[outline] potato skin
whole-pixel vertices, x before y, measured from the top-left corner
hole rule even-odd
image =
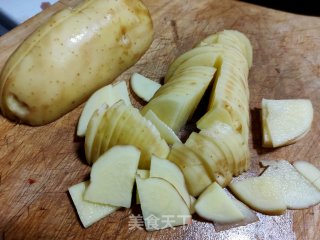
[[[124,71],[137,62],[149,47],[153,38],[153,27],[151,18],[147,9],[140,0],[86,0],[74,8],[67,8],[59,12],[27,38],[9,58],[0,76],[0,106],[3,115],[12,120],[23,122],[32,125],[42,125],[52,122],[84,102],[94,91],[111,82]]]

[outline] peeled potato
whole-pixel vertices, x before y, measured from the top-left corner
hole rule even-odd
[[[148,11],[141,1],[111,0],[88,0],[82,2],[74,8],[66,8],[55,15],[28,37],[10,57],[3,70],[0,77],[0,106],[3,115],[10,119],[20,121],[32,125],[42,125],[52,122],[85,101],[93,92],[112,81],[125,70],[134,64],[144,53],[152,42],[153,34],[152,20]]]
[[[278,147],[288,145],[296,142],[305,136],[309,131],[311,127],[313,119],[313,107],[311,101],[307,99],[284,99],[280,100],[262,99],[262,113],[263,135],[263,146],[268,147]]]
[[[310,163],[305,161],[300,160],[293,163],[293,165],[299,173],[303,176],[315,186],[320,192],[320,169],[317,168],[317,167]]]
[[[255,210],[262,213],[270,215],[280,215],[284,213],[286,209],[286,205],[281,196],[281,190],[277,184],[274,184],[274,181],[272,177],[254,177],[231,183],[229,187],[233,194],[243,202],[250,207]]]
[[[301,175],[288,161],[284,160],[275,161],[269,160],[271,161],[261,161],[262,165],[269,167],[263,172],[262,176],[271,178],[273,182],[273,185],[280,189],[280,193],[279,196],[281,196],[288,209],[302,209],[310,207],[320,203],[320,193],[315,186]]]
[[[157,82],[150,80],[152,79],[147,78],[140,74],[136,73],[134,73],[131,78],[131,81],[130,81],[133,92],[142,99],[147,102],[152,98],[155,93],[161,86],[162,85]]]
[[[245,217],[237,207],[234,202],[226,193],[220,186],[220,185],[214,182],[202,193],[195,203],[195,209],[198,214],[205,219],[213,221],[217,223],[233,223],[238,222],[244,219]]]

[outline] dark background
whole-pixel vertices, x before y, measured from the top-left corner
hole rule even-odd
[[[266,7],[284,11],[298,14],[316,16],[320,16],[320,4],[319,0],[312,0],[314,1],[306,0],[295,1],[293,0],[263,0],[265,1],[259,0],[241,0],[244,2],[250,3]]]

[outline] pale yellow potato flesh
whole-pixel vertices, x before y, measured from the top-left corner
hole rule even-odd
[[[266,124],[262,128],[265,129],[263,136],[265,136],[265,134],[269,134],[267,140],[271,141],[273,147],[278,147],[288,145],[293,143],[297,141],[303,137],[310,129],[312,124],[313,118],[313,107],[311,101],[307,99],[290,99],[280,100],[262,99],[262,117],[263,119],[262,124]],[[266,146],[270,145],[268,141],[264,140]]]
[[[267,126],[266,119],[268,114],[267,111],[265,101],[262,101],[261,110],[261,120],[262,128],[261,126],[262,134],[262,146],[268,148],[272,148],[272,142],[271,140],[269,131]]]
[[[100,138],[101,142],[99,148],[94,148],[99,151],[98,155],[102,155],[107,150],[115,129],[119,121],[126,109],[126,105],[121,101],[120,101],[111,106],[111,108],[105,113],[106,117],[102,120],[106,122],[106,126],[105,129],[98,133],[97,133],[95,138]],[[99,134],[103,135],[101,136],[97,135]]]
[[[187,66],[185,67],[180,67],[175,71],[173,76],[171,76],[171,78],[166,81],[166,83],[171,81],[171,79],[175,79],[175,82],[179,77],[184,76],[185,76],[186,73],[188,73],[188,75],[193,74],[205,74],[203,73],[207,72],[208,68],[210,68],[213,66],[207,67],[209,66]]]
[[[186,185],[183,173],[182,172],[178,166],[172,162],[166,159],[162,159],[155,156],[152,156],[151,160],[150,173],[150,177],[154,177],[161,178],[167,181],[175,187],[175,188],[179,193],[185,202],[189,209],[191,207],[190,196],[188,191]]]
[[[93,162],[97,157],[101,155],[110,148],[117,145],[131,145],[135,146],[141,150],[141,159],[139,163],[139,168],[146,169],[150,169],[150,161],[152,154],[161,158],[166,158],[170,150],[168,145],[164,139],[161,136],[157,128],[148,120],[141,115],[138,109],[127,105],[122,100],[112,106],[106,113],[103,119],[104,122],[95,138],[97,145],[91,149],[95,151],[94,155],[90,155],[89,162]]]
[[[280,160],[276,161],[264,161],[263,164],[268,167],[261,176],[266,177],[272,178],[274,186],[280,189],[279,196],[282,198],[288,209],[302,209],[310,207],[320,203],[320,191],[310,182],[301,175],[288,161],[284,160]]]
[[[171,85],[185,73],[191,74],[195,72],[199,73],[201,68],[208,67],[215,67],[217,70],[214,76],[214,82],[209,101],[208,112],[199,120],[197,124],[200,129],[206,129],[216,120],[220,120],[229,124],[242,135],[246,143],[248,142],[250,120],[248,76],[249,69],[252,64],[252,48],[249,39],[243,34],[237,31],[231,30],[226,30],[209,36],[200,43],[193,49],[183,54],[173,61],[170,66],[165,78],[165,82],[168,86],[167,92],[169,92],[169,85]],[[243,170],[246,170],[249,164],[248,158]],[[247,151],[247,158],[249,155]],[[171,91],[174,92],[173,88]]]
[[[184,176],[189,193],[193,196],[198,196],[207,186],[211,184],[213,180],[210,177],[199,156],[191,149],[181,143],[175,143],[172,147],[170,152],[168,156],[168,160],[169,160],[176,164],[181,170]]]
[[[116,98],[116,101],[123,100],[126,104],[127,105],[132,105],[129,95],[127,86],[125,81],[120,81],[113,85],[112,84],[113,88],[114,94]]]
[[[185,53],[181,55],[177,58],[170,64],[169,68],[165,77],[165,83],[166,83],[172,80],[173,79],[171,79],[175,72],[179,73],[178,67],[190,59],[199,55],[206,54],[206,53],[215,51],[221,53],[219,52],[223,51],[223,46],[221,45],[219,46],[215,46],[214,48],[211,46],[198,47],[190,50]],[[210,61],[212,61],[211,67],[213,67],[216,59],[216,57],[209,57]],[[186,66],[188,67],[201,66],[201,64],[195,64],[191,66]],[[186,67],[181,68],[185,70]]]
[[[143,116],[147,119],[152,122],[154,126],[158,129],[162,138],[169,144],[173,144],[176,142],[181,142],[181,141],[172,129],[167,125],[160,119],[157,116],[152,110],[150,110]]]
[[[238,222],[244,219],[245,217],[237,207],[232,200],[220,186],[220,185],[214,182],[201,194],[195,203],[195,209],[197,214],[207,220],[219,223],[233,223]]]
[[[136,73],[135,73],[131,76],[130,83],[131,87],[133,91],[136,95],[142,99],[147,102],[153,97],[156,92],[161,86],[162,85],[157,82],[153,81],[150,79],[140,74]]]
[[[194,214],[196,211],[195,210],[195,206],[196,200],[197,200],[194,196],[190,195],[190,214]]]
[[[157,92],[147,105],[142,108],[141,113],[144,115],[147,111],[151,110],[167,125],[175,132],[177,132],[185,125],[187,121],[193,114],[196,108],[210,83],[214,75],[215,69],[210,67],[205,74],[190,75],[186,72],[185,75],[179,77],[180,81],[173,81],[163,85]],[[167,84],[173,87],[171,88],[166,88]],[[189,88],[187,84],[191,84]]]
[[[78,122],[77,129],[77,136],[83,137],[85,135],[89,121],[95,110],[97,109],[103,104],[110,106],[115,102],[115,98],[114,94],[112,90],[112,85],[108,85],[98,90],[93,94],[90,97],[86,103],[82,111]]]
[[[284,213],[287,207],[285,203],[282,198],[279,186],[272,181],[274,180],[270,177],[252,177],[254,178],[249,178],[236,182],[232,182],[229,186],[230,189],[235,196],[251,208],[259,212],[270,215],[280,215]]]
[[[206,136],[208,140],[212,141],[220,150],[223,154],[225,158],[225,160],[228,164],[228,167],[229,169],[232,173],[234,176],[235,168],[235,163],[236,159],[234,157],[233,153],[230,148],[229,145],[229,143],[226,143],[226,140],[227,136],[225,133],[218,136],[220,132],[216,133],[213,130],[209,131],[207,129],[199,132],[201,135]],[[212,129],[217,127],[213,125]],[[233,128],[228,125],[226,126],[228,126],[232,129]]]
[[[105,204],[109,204],[114,206],[130,208],[131,204],[132,193],[140,157],[140,151],[135,147],[127,145],[128,146],[116,146],[112,148],[104,154],[93,164],[90,175],[90,182],[84,194],[84,199],[91,202]]]
[[[141,203],[141,207],[146,229],[147,231],[151,231],[163,229],[186,224],[191,224],[192,218],[188,207],[180,195],[176,190],[170,183],[163,179],[157,178],[150,178],[144,179],[137,176],[136,181],[137,186]],[[156,224],[153,223],[156,219]]]
[[[318,179],[317,180],[313,182],[313,184],[316,188],[320,190],[320,178]]]
[[[232,179],[232,170],[229,169],[228,163],[225,156],[221,150],[209,139],[205,136],[199,134],[195,132],[193,132],[186,141],[185,145],[194,151],[200,158],[204,166],[207,170],[209,174],[211,179],[213,179],[217,182],[222,186],[228,185]]]
[[[54,15],[27,38],[9,58],[0,76],[0,105],[2,114],[10,119],[33,125],[41,125],[49,123],[59,118],[85,101],[93,92],[114,80],[118,75],[138,61],[151,44],[153,37],[153,29],[151,17],[146,7],[138,0],[134,1],[118,0],[88,0],[82,2],[73,8],[66,8]]]
[[[180,69],[184,69],[194,67],[206,66],[207,67],[215,67],[215,64],[219,56],[214,52],[206,52],[199,54],[192,57],[188,59],[182,63],[176,68],[171,77],[167,80],[165,80],[165,84],[169,82],[175,81],[176,73],[176,72],[180,72]],[[178,77],[181,74],[177,74]]]
[[[243,171],[247,170],[247,160],[249,149],[243,140],[242,136],[237,132],[228,124],[221,122],[217,121],[212,124],[210,128],[204,129],[200,131],[200,134],[207,136],[225,153],[227,157],[226,160],[229,164],[229,170],[236,176],[243,172]]]
[[[300,160],[293,163],[293,165],[299,173],[305,177],[308,180],[315,186],[317,187],[320,192],[320,171],[317,167],[310,163],[309,162]]]
[[[98,90],[92,94],[86,103],[82,111],[78,122],[77,129],[77,135],[81,137],[85,136],[88,124],[91,117],[94,111],[102,105],[105,104],[111,107],[112,105],[121,100],[123,100],[127,105],[131,105],[131,103],[125,81],[121,81],[114,85],[110,84]]]
[[[92,160],[91,157],[93,144],[99,127],[100,123],[103,118],[104,114],[109,108],[107,105],[102,105],[94,112],[89,121],[88,126],[86,132],[84,147],[85,149],[85,153],[86,159],[89,164],[91,164]]]
[[[150,174],[150,170],[140,169],[138,169],[137,172],[137,174],[139,177],[144,179],[149,178]],[[140,199],[138,190],[136,187],[136,204],[140,205],[138,204],[140,204]]]
[[[235,47],[243,53],[246,58],[250,68],[252,65],[253,53],[251,44],[249,39],[242,33],[238,31],[234,30],[224,30],[220,32],[215,34],[210,35],[199,43],[198,46],[207,46],[212,44],[221,43]]]
[[[111,205],[95,203],[84,200],[84,193],[89,184],[89,181],[85,181],[87,182],[82,182],[75,185],[74,185],[68,189],[70,195],[79,217],[81,222],[85,228],[87,228],[93,224],[98,221],[119,209],[121,207],[116,207]]]
[[[208,128],[216,121],[218,121],[223,122],[227,124],[232,125],[232,119],[230,115],[226,109],[221,107],[217,107],[209,110],[197,121],[197,128],[201,130],[204,129]]]

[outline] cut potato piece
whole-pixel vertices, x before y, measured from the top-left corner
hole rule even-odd
[[[181,69],[185,70],[186,68],[197,67],[214,67],[216,61],[219,56],[214,52],[206,52],[199,54],[192,57],[188,59],[179,65],[175,71],[172,76],[165,81],[165,84],[175,81],[176,77],[176,72],[180,72],[182,71]],[[181,74],[177,74],[177,76],[179,75]]]
[[[262,123],[266,125],[263,129],[265,130],[263,136],[268,133],[273,147],[278,147],[294,143],[303,135],[307,133],[310,129],[312,123],[313,117],[313,109],[312,104],[310,100],[302,99],[278,100],[272,100],[262,99],[262,115],[263,119]],[[264,140],[266,147],[268,144],[268,139]]]
[[[225,223],[219,223],[215,222],[214,225],[215,231],[218,232],[224,231],[229,229],[241,226],[245,226],[252,223],[260,221],[254,210],[251,209],[246,205],[240,201],[235,198],[231,196],[230,197],[233,203],[236,207],[242,214],[244,217],[245,218],[240,221],[236,222],[227,224]]]
[[[236,103],[232,102],[225,98],[226,99],[217,99],[215,100],[215,104],[212,108],[212,109],[219,108],[224,108],[229,114],[231,118],[232,122],[232,127],[243,136],[243,138],[246,142],[248,141],[249,133],[249,118],[248,114],[244,113],[239,107]]]
[[[174,131],[177,132],[181,129],[179,128],[184,125],[187,119],[179,119],[179,116],[184,114],[186,111],[186,106],[182,106],[186,103],[184,102],[189,100],[190,99],[186,99],[186,96],[180,95],[172,95],[174,94],[166,96],[161,96],[151,100],[142,110],[141,113],[145,116],[146,112],[151,110],[167,125]]]
[[[162,85],[158,83],[147,78],[140,74],[136,73],[134,73],[131,78],[131,81],[130,81],[133,92],[139,97],[146,101],[147,102],[153,97],[155,93],[161,86]]]
[[[85,136],[87,128],[89,121],[95,110],[99,108],[101,105],[105,104],[111,106],[119,100],[123,100],[127,105],[131,105],[131,103],[125,81],[121,81],[114,85],[108,85],[98,90],[89,98],[84,107],[80,116],[77,128],[77,135],[81,137]]]
[[[113,111],[108,112],[108,118],[104,119],[107,122],[105,131],[102,131],[104,135],[102,139],[99,156],[110,148],[116,145],[133,145],[141,150],[141,159],[139,163],[139,168],[146,169],[150,169],[150,160],[152,154],[161,158],[166,158],[170,150],[168,145],[165,140],[162,139],[159,132],[155,126],[141,115],[138,109],[131,106],[126,106],[123,102],[119,102]]]
[[[252,66],[253,53],[251,44],[248,38],[242,33],[238,31],[234,30],[223,30],[223,31],[213,34],[209,36],[203,40],[198,44],[198,47],[208,46],[219,43],[221,44],[230,46],[239,49],[246,58],[247,62],[250,67]]]
[[[77,212],[80,219],[84,227],[86,228],[90,226],[94,223],[119,209],[119,207],[104,204],[100,204],[86,201],[83,199],[84,193],[87,187],[88,187],[89,181],[85,181],[87,182],[82,182],[71,187],[68,190]]]
[[[297,161],[293,163],[293,165],[300,174],[301,174],[315,186],[320,190],[320,171],[317,167],[310,163],[305,161]]]
[[[320,179],[317,179],[317,180],[313,182],[313,184],[316,188],[320,190]]]
[[[214,91],[212,91],[209,103],[209,108],[214,105],[214,100],[217,98],[221,98],[222,95],[225,95],[225,89],[229,89],[231,91],[237,90],[230,96],[235,97],[242,96],[239,98],[247,102],[249,98],[249,93],[247,77],[248,75],[248,69],[245,58],[243,60],[243,56],[239,55],[239,57],[230,61],[230,57],[231,58],[235,57],[229,52],[231,51],[226,51],[225,56],[218,61],[216,66],[219,70],[219,75],[218,73],[215,77]]]
[[[137,175],[142,178],[145,179],[145,178],[149,178],[150,176],[150,170],[140,169],[137,170]]]
[[[144,116],[148,110],[152,110],[158,117],[160,119],[171,128],[174,132],[178,132],[181,128],[193,114],[196,108],[205,92],[213,77],[215,70],[212,66],[206,72],[201,75],[193,76],[188,76],[188,73],[184,76],[179,77],[179,80],[167,83],[160,88],[154,97],[141,111]],[[167,88],[168,85],[171,88]]]
[[[93,143],[100,123],[104,115],[104,113],[108,110],[109,106],[104,104],[101,106],[96,110],[95,111],[90,119],[86,133],[85,137],[85,141],[84,145],[85,149],[85,153],[86,159],[89,164],[91,164],[91,156]]]
[[[97,203],[107,204],[129,208],[131,205],[132,192],[136,173],[138,167],[140,155],[140,151],[136,148],[132,146],[115,146],[101,156],[92,166],[90,177],[90,183],[84,195],[85,200]]]
[[[283,160],[277,161],[264,161],[263,164],[269,167],[263,172],[262,176],[272,178],[273,184],[277,186],[280,190],[279,196],[281,196],[288,209],[303,209],[318,204],[320,201],[320,192],[308,181],[287,161]]]
[[[247,170],[248,166],[247,161],[248,163],[249,150],[248,146],[244,142],[242,136],[237,132],[229,125],[222,122],[217,121],[212,124],[210,128],[204,129],[200,131],[201,135],[207,136],[224,152],[227,157],[226,161],[229,163],[229,170],[233,172],[233,175],[238,175],[244,171]]]
[[[266,119],[267,115],[267,111],[263,110],[265,107],[264,108],[264,103],[262,100],[262,104],[261,115],[261,119],[262,127],[261,125],[262,133],[262,146],[266,148],[272,148],[272,142],[271,140],[269,131],[267,127]]]
[[[185,67],[179,67],[174,73],[174,75],[170,76],[172,77],[165,82],[167,83],[171,81],[171,79],[176,81],[178,79],[182,76],[186,76],[186,75],[190,76],[198,74],[203,74],[207,72],[208,70],[209,69],[213,67],[211,66],[189,66]]]
[[[230,147],[230,142],[226,142],[230,135],[231,135],[232,131],[234,131],[232,127],[226,124],[224,124],[220,122],[215,122],[211,127],[210,129],[202,130],[200,132],[201,135],[205,136],[217,146],[224,155],[225,156],[225,160],[228,164],[228,167],[231,172],[234,173],[236,168],[236,157]]]
[[[181,67],[181,65],[190,59],[197,56],[205,54],[209,52],[212,56],[209,56],[210,61],[212,61],[210,67],[214,66],[214,63],[217,57],[218,57],[217,53],[220,53],[220,52],[224,50],[222,45],[218,45],[214,46],[210,46],[198,47],[190,50],[181,55],[173,61],[170,65],[166,75],[165,78],[164,82],[166,83],[172,80],[172,76],[176,73],[174,72],[178,72],[178,68],[183,69],[187,67],[201,66],[201,64],[194,64],[190,66],[187,66]],[[215,54],[213,55],[213,52],[217,52]]]
[[[85,136],[89,121],[93,114],[100,106],[104,104],[110,106],[114,103],[115,96],[112,87],[112,85],[108,85],[98,90],[89,98],[84,107],[80,116],[79,121],[77,127],[77,135],[81,137]]]
[[[205,84],[207,83],[202,81],[204,80],[202,79],[212,79],[215,69],[211,67],[203,67],[203,72],[199,72],[189,73],[186,71],[182,72],[178,77],[174,76],[174,81],[169,82],[164,85],[155,93],[154,98],[171,92],[188,93],[198,85]]]
[[[255,213],[254,212],[254,211],[249,208],[243,203],[235,198],[232,199],[232,200],[237,209],[239,209],[243,216],[244,216],[244,220],[246,224],[251,223],[258,221],[259,221],[259,219]]]
[[[137,176],[136,181],[141,203],[141,207],[145,224],[146,230],[148,231],[152,231],[191,223],[192,219],[189,209],[184,201],[180,195],[176,190],[170,183],[163,179],[157,178],[151,178],[143,179]]]
[[[160,134],[156,127],[148,120],[141,116],[140,112],[136,108],[131,108],[132,113],[126,122],[124,122],[124,126],[118,129],[116,128],[114,133],[116,137],[118,132],[120,133],[118,139],[111,145],[126,144],[130,144],[135,146],[141,149],[141,159],[139,164],[139,168],[146,169],[150,169],[150,162],[152,154],[158,157],[162,158],[166,158],[169,153],[170,149],[166,142],[162,139]],[[127,110],[130,111],[130,109]]]
[[[113,146],[118,145],[131,145],[128,139],[134,136],[132,134],[128,135],[126,131],[122,130],[127,126],[134,127],[131,125],[132,119],[134,119],[134,112],[138,110],[133,107],[125,107],[124,111],[121,116],[119,120],[117,122],[111,137],[110,136],[109,146],[105,149],[108,149]],[[118,106],[119,109],[122,106]]]
[[[149,178],[150,174],[150,170],[140,169],[138,169],[137,172],[137,174],[139,177],[144,179]],[[140,199],[138,190],[136,187],[136,204],[140,204]]]
[[[107,150],[115,129],[119,122],[127,108],[122,99],[120,101],[114,104],[105,114],[106,116],[104,120],[102,120],[106,122],[107,127],[101,132],[102,136],[99,152],[99,156],[103,154]]]
[[[218,182],[222,187],[228,185],[232,178],[232,173],[229,168],[228,163],[224,154],[212,141],[205,136],[199,134],[195,132],[193,132],[186,141],[185,145],[191,149],[199,156],[203,163],[209,174],[211,179],[213,179]]]
[[[125,104],[130,106],[131,105],[131,101],[129,95],[127,86],[125,81],[119,81],[121,82],[117,82],[114,86],[113,84],[113,89],[115,97],[115,102],[120,101],[118,100],[122,100],[126,103]]]
[[[193,152],[190,148],[181,143],[175,143],[172,148],[169,154],[168,159],[177,165],[183,173],[189,193],[193,196],[198,196],[207,186],[211,184],[212,180],[208,174],[206,168],[203,166],[202,161],[198,155]]]
[[[233,194],[243,202],[253,209],[257,211],[265,214],[274,215],[280,215],[284,213],[286,209],[286,205],[282,198],[281,193],[280,187],[275,183],[271,177],[254,177],[250,178],[237,182],[232,182],[229,186]]]
[[[184,176],[178,166],[172,162],[168,160],[159,158],[154,156],[152,156],[151,161],[150,173],[150,177],[154,177],[161,178],[167,181],[174,186],[181,196],[185,202],[189,209],[191,205],[190,200],[190,196],[187,189],[185,182]]]
[[[157,116],[152,110],[150,110],[143,116],[148,120],[150,120],[153,124],[159,131],[162,138],[169,144],[173,144],[176,142],[181,142],[181,141],[177,136],[173,130],[160,119]]]
[[[195,204],[197,199],[191,195],[190,196],[190,214],[194,214],[196,212],[195,209]]]
[[[110,108],[105,111],[98,125],[96,132],[91,148],[91,156],[88,156],[87,158],[87,162],[92,163],[93,163],[97,160],[100,155],[101,144],[104,137],[104,133],[106,128],[110,126],[107,126],[108,121],[107,123],[106,119],[108,118],[108,113],[114,109]]]
[[[219,107],[211,109],[208,112],[197,121],[197,128],[201,130],[203,129],[210,128],[211,125],[216,121],[224,122],[225,123],[229,125],[232,125],[232,119],[230,115],[226,109]]]
[[[107,110],[102,118],[98,127],[94,141],[92,145],[91,156],[90,162],[94,163],[98,158],[99,156],[103,154],[106,150],[102,150],[102,149],[105,145],[102,144],[110,143],[111,140],[118,139],[115,137],[113,137],[113,129],[114,130],[119,118],[125,118],[124,114],[126,109],[124,100],[121,100],[112,105],[112,107]],[[112,118],[111,120],[109,119]],[[113,138],[111,139],[112,136]]]
[[[236,206],[232,200],[216,182],[214,182],[202,193],[198,199],[195,204],[195,209],[197,214],[207,220],[210,220],[214,222],[221,223],[233,223],[238,222],[244,219],[244,215],[241,212]]]

